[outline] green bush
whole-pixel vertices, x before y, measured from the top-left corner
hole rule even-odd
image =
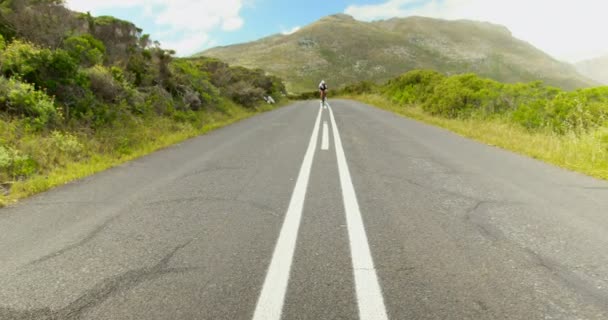
[[[84,66],[89,67],[102,63],[106,49],[103,43],[89,34],[85,34],[78,36],[74,36],[67,38],[64,42],[64,47],[72,58],[80,64]]]
[[[377,90],[377,85],[374,83],[370,81],[362,81],[360,82],[348,85],[343,87],[338,90],[338,94],[348,94],[346,95],[356,94],[371,93]]]
[[[428,99],[434,92],[434,89],[436,85],[445,79],[445,76],[435,71],[427,70],[414,70],[388,82],[385,86],[384,93],[390,97],[395,102],[402,104],[411,104],[422,103]]]
[[[250,83],[245,81],[240,81],[231,85],[226,88],[226,95],[232,99],[235,102],[246,107],[251,108],[263,100],[264,90],[260,88],[254,86]]]
[[[155,86],[150,88],[147,88],[146,93],[145,101],[144,103],[146,108],[155,111],[159,115],[166,115],[171,113],[175,108],[174,101],[172,95],[167,91],[163,88],[159,86]]]
[[[88,78],[90,88],[96,97],[105,102],[116,103],[125,98],[126,91],[122,84],[116,80],[113,72],[102,66],[98,65],[87,69],[84,71]]]
[[[6,180],[17,180],[26,178],[36,173],[38,169],[38,165],[34,160],[27,156],[22,155],[18,152],[10,148],[0,145],[0,183],[9,182]]]
[[[434,115],[438,115],[450,118],[455,118],[461,116],[465,116],[473,112],[475,108],[480,107],[484,98],[487,99],[487,95],[494,92],[483,89],[490,84],[474,75],[469,74],[449,77],[448,77],[435,86],[432,94],[423,104],[423,109]]]
[[[548,125],[557,132],[564,133],[571,131],[584,131],[591,128],[594,128],[604,123],[608,118],[608,92],[604,90],[604,97],[598,97],[597,92],[584,90],[573,92],[564,92],[559,94],[547,104],[546,109],[548,120]]]
[[[24,83],[14,79],[7,79],[0,76],[0,111],[15,115],[29,117],[33,125],[37,128],[41,128],[55,122],[58,118],[58,114],[52,99],[43,92],[37,90],[30,84]]]
[[[39,48],[29,43],[18,40],[15,40],[5,48],[1,56],[0,55],[1,69],[2,73],[6,76],[22,76],[34,72],[38,66],[36,61],[38,56],[42,52]]]
[[[262,70],[252,70],[242,67],[232,67],[227,64],[216,59],[204,58],[197,58],[195,59],[190,59],[195,66],[207,74],[211,83],[221,91],[223,95],[228,97],[237,103],[247,107],[251,107],[260,101],[263,101],[263,96],[270,95],[278,102],[285,93],[285,86],[279,78],[265,74]],[[238,89],[245,90],[239,94]]]
[[[546,101],[538,100],[531,103],[522,104],[513,112],[511,117],[513,121],[528,129],[538,129],[545,126],[547,117],[545,111]]]
[[[84,146],[80,143],[78,139],[75,135],[68,133],[64,133],[57,131],[52,131],[51,137],[52,147],[67,156],[73,159],[80,158],[84,150]]]
[[[2,73],[7,77],[16,77],[21,79],[26,82],[34,84],[39,90],[45,90],[51,95],[56,97],[59,102],[64,103],[74,103],[79,97],[74,95],[74,91],[72,87],[81,87],[85,86],[84,80],[80,75],[78,65],[66,51],[62,50],[58,50],[42,49],[32,44],[16,40],[11,43],[4,51],[1,62],[2,68]]]
[[[608,87],[602,87],[566,92],[560,89],[545,86],[540,82],[505,84],[470,74],[457,75],[448,77],[434,71],[422,70],[414,70],[389,81],[378,90],[365,83],[353,84],[342,92],[369,93],[377,90],[394,102],[403,105],[419,105],[425,111],[433,115],[449,118],[484,118],[503,117],[530,130],[547,129],[560,134],[585,132],[595,129],[608,123]]]

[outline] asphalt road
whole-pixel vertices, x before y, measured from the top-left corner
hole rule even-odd
[[[351,101],[334,101],[329,109],[321,109],[318,102],[301,102],[255,117],[25,201],[16,206],[0,210],[0,319],[379,319],[608,319],[608,184],[473,141]]]

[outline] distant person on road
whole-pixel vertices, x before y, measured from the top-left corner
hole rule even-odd
[[[326,103],[325,102],[327,96],[327,92],[328,88],[324,80],[323,79],[319,85],[319,88],[321,100],[322,103]]]

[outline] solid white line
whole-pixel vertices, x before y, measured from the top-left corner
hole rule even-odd
[[[298,233],[312,165],[317,145],[322,109],[320,108],[314,127],[310,142],[303,161],[283,224],[273,255],[257,305],[253,318],[255,320],[280,320],[284,301],[289,279],[290,271],[297,240]]]
[[[356,289],[360,320],[384,320],[388,319],[381,290],[375,270],[373,260],[368,243],[367,237],[359,206],[346,159],[338,129],[331,106],[328,106],[332,125],[340,179],[347,222]]]
[[[323,150],[329,150],[329,134],[328,123],[325,121],[323,124],[322,145],[321,148]]]

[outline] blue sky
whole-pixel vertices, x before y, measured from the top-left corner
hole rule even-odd
[[[265,36],[288,31],[315,21],[324,16],[336,13],[347,13],[362,21],[417,15],[448,19],[469,19],[493,22],[507,26],[516,37],[527,41],[557,58],[572,62],[608,53],[608,43],[599,39],[605,39],[604,31],[608,29],[608,21],[605,17],[608,4],[598,0],[386,0],[328,0],[324,1],[280,0],[67,0],[67,5],[74,10],[89,11],[94,15],[110,15],[133,22],[165,47],[174,49],[182,56],[189,55],[213,46],[251,41]]]

